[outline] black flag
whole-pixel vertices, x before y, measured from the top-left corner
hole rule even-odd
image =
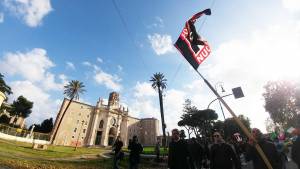
[[[180,35],[178,39],[174,45],[182,54],[186,59],[193,67],[196,70],[201,63],[208,57],[211,51],[207,41],[204,41],[198,34],[194,25],[194,24],[198,18],[205,14],[208,15],[212,14],[210,9],[206,9],[206,10],[200,12],[192,16],[185,24],[185,26]]]

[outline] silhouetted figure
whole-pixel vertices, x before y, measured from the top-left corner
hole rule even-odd
[[[188,164],[188,155],[189,157],[188,151],[187,144],[184,140],[180,139],[180,134],[178,129],[173,129],[172,132],[172,140],[169,144],[168,164],[168,167],[171,169],[189,169]]]
[[[273,169],[281,169],[281,165],[282,163],[279,155],[274,144],[264,139],[262,134],[260,130],[256,128],[255,127],[252,131],[252,135],[255,139],[258,142],[256,143],[253,140],[249,140],[249,143],[246,152],[246,156],[247,160],[252,160],[254,169],[268,169],[266,165],[254,146],[254,144],[258,144],[261,148],[269,161],[271,164]]]
[[[160,160],[160,140],[157,140],[155,147],[156,163],[157,162],[161,161]]]
[[[190,168],[193,169],[201,169],[203,156],[203,149],[199,143],[197,142],[195,138],[193,138],[189,140],[188,148],[190,156],[189,160],[190,164]]]
[[[293,143],[291,155],[292,155],[292,160],[298,165],[298,169],[300,169],[300,130],[298,129],[297,129],[293,132],[293,136],[294,134],[297,138],[295,142]]]
[[[129,144],[128,149],[130,150],[129,161],[129,169],[138,169],[138,165],[140,162],[140,155],[143,151],[143,147],[142,146],[138,141],[138,140],[137,136],[133,136],[133,138],[132,140]]]
[[[209,169],[209,164],[208,162],[210,157],[210,153],[209,144],[207,138],[202,138],[204,139],[203,142],[203,151],[204,149],[203,156],[203,161],[202,165],[204,169]]]
[[[123,142],[121,140],[120,136],[118,136],[113,146],[114,155],[113,162],[113,169],[119,169],[118,163],[120,159],[122,159],[124,154],[121,154],[124,152],[121,152],[121,150],[123,146]]]
[[[223,139],[220,133],[215,131],[213,135],[214,143],[211,148],[210,155],[210,169],[233,169],[235,166],[235,169],[241,169],[241,167],[239,159],[238,159],[236,154],[231,145],[227,144]]]

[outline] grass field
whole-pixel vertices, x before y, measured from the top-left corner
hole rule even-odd
[[[24,143],[2,140],[0,138],[0,166],[8,167],[14,169],[78,169],[111,169],[112,160],[101,157],[99,154],[109,150],[102,148],[79,148],[75,152],[73,147],[49,146],[47,150],[37,150],[31,149],[32,145]],[[159,169],[160,167],[156,166],[156,164],[149,161],[142,160],[141,169]],[[122,169],[128,168],[127,164],[129,159],[125,158],[120,165]]]

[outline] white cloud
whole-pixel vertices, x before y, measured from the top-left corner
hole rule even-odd
[[[99,57],[97,57],[97,61],[100,63],[103,63],[103,60]]]
[[[118,67],[118,69],[120,72],[123,71],[123,67],[120,65],[116,66]]]
[[[4,6],[10,11],[18,17],[20,17],[27,25],[31,27],[35,27],[41,25],[43,18],[47,15],[53,10],[51,6],[50,0],[4,0]]]
[[[67,83],[67,76],[63,74],[57,76],[49,71],[50,68],[54,67],[54,64],[47,55],[46,50],[37,48],[32,50],[24,53],[20,52],[10,52],[5,54],[0,60],[0,71],[13,78],[18,80],[7,83],[12,87],[13,93],[11,101],[21,95],[25,97],[34,102],[33,111],[28,120],[28,124],[42,122],[40,121],[51,117],[55,117],[58,109],[59,103],[51,98],[53,91],[63,91],[63,85]]]
[[[154,89],[152,87],[150,83],[146,82],[141,82],[143,83],[137,82],[136,86],[134,88],[134,96],[138,98],[141,98],[147,96],[145,97],[149,96],[153,96],[157,94],[156,93]]]
[[[164,110],[166,125],[167,123],[167,130],[170,131],[174,128],[178,128],[178,126],[177,124],[180,119],[180,116],[184,113],[182,112],[183,108],[183,104],[186,98],[187,97],[186,92],[178,90],[172,89],[171,89],[167,91],[166,92],[164,103],[164,106],[165,110]]]
[[[4,13],[1,13],[0,11],[0,23],[3,23],[4,21]]]
[[[71,62],[67,61],[66,64],[67,65],[66,68],[68,69],[75,70],[75,65]]]
[[[54,63],[48,58],[46,50],[40,48],[36,48],[26,53],[17,52],[15,53],[6,53],[3,58],[0,62],[0,68],[1,72],[5,72],[10,75],[20,74],[22,76],[26,79],[32,81],[39,81],[43,79],[47,70],[48,69],[54,66]]]
[[[160,114],[159,107],[158,107],[154,104],[153,100],[149,99],[145,99],[141,98],[143,99],[135,99],[131,100],[130,104],[129,105],[130,116],[141,118],[149,118],[153,117],[159,119],[160,121]]]
[[[104,85],[107,89],[111,89],[117,91],[118,91],[122,90],[122,86],[120,83],[122,79],[118,76],[117,75],[113,75],[103,71],[100,67],[87,61],[83,62],[82,64],[85,66],[92,68],[94,73],[93,75],[93,79],[95,80],[97,84]],[[98,63],[99,62],[103,60],[98,60],[101,58],[97,58]],[[118,65],[119,70],[121,67],[119,68],[120,65]]]
[[[85,66],[89,66],[88,67],[93,65],[89,62],[88,61],[84,61],[82,64]]]
[[[151,44],[151,45],[153,49],[157,55],[161,55],[174,52],[174,48],[172,43],[172,39],[170,35],[164,34],[166,35],[162,35],[155,33],[152,35],[148,35],[148,39]]]
[[[122,85],[119,82],[122,80],[116,75],[112,75],[103,71],[99,70],[100,71],[97,71],[94,77],[94,79],[97,83],[101,85],[105,85],[107,87],[105,88],[111,89],[116,91],[120,91],[122,89]]]
[[[65,84],[63,85],[67,84],[68,80],[67,82],[68,77],[66,75],[62,74],[61,74],[58,76],[59,78],[62,82],[62,84]]]
[[[20,52],[14,52],[16,53],[11,52],[4,54],[0,61],[0,71],[5,73],[11,76],[16,76],[20,75],[24,79],[33,83],[33,84],[43,86],[43,89],[48,90],[62,90],[66,78],[60,82],[56,82],[56,76],[49,71],[49,69],[55,66],[48,56],[46,50],[40,48],[36,48],[32,50],[24,53]]]
[[[287,9],[293,12],[299,12],[300,10],[300,1],[298,0],[282,0],[283,6]]]
[[[22,95],[29,100],[34,102],[33,109],[33,110],[26,122],[27,125],[33,123],[38,123],[45,119],[52,117],[54,117],[55,119],[58,109],[58,108],[61,103],[61,102],[52,100],[49,93],[46,92],[41,88],[33,84],[32,82],[28,81],[15,81],[10,84],[11,88],[12,86],[13,94],[11,100],[10,98],[11,101],[16,99],[21,95]]]

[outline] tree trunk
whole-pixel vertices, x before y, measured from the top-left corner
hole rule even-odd
[[[57,132],[65,115],[65,114],[73,100],[73,98],[71,98],[67,106],[63,112],[63,114],[62,114],[60,119],[58,119],[59,121],[58,120],[58,125],[54,126],[53,131],[54,129],[52,136],[50,140],[50,141],[52,145],[54,141],[57,134]],[[57,118],[59,118],[58,116]]]
[[[162,142],[163,140],[163,147],[166,147],[166,138],[165,129],[166,127],[164,119],[164,114],[163,103],[162,92],[160,86],[158,86],[159,99],[160,105],[161,118],[162,124],[163,138]]]

